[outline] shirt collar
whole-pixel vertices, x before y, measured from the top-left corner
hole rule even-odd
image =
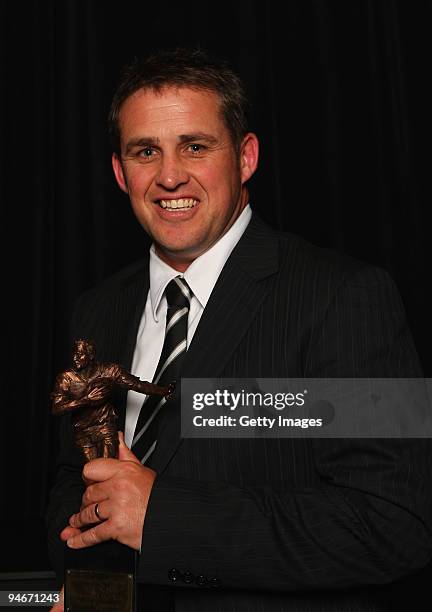
[[[149,265],[150,283],[150,294],[152,313],[156,323],[159,319],[161,301],[166,287],[171,280],[177,276],[183,277],[202,307],[205,307],[216,282],[229,256],[244,232],[252,216],[251,206],[248,204],[230,229],[209,249],[192,262],[183,275],[161,260],[156,253],[153,243],[150,249],[150,261]]]

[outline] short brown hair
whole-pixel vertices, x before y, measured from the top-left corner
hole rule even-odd
[[[234,146],[238,152],[243,138],[248,130],[248,121],[249,107],[244,85],[239,77],[226,62],[211,58],[203,50],[178,49],[160,51],[142,60],[137,59],[129,65],[123,68],[118,86],[113,98],[108,119],[108,124],[113,150],[120,155],[120,145],[119,113],[122,105],[132,94],[141,89],[151,89],[155,91],[161,91],[166,86],[187,87],[207,90],[216,93],[220,99],[222,117],[231,136]]]

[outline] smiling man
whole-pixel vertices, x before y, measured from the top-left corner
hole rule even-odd
[[[312,245],[295,236],[272,231],[251,210],[247,185],[258,163],[258,138],[248,129],[246,97],[240,79],[222,62],[211,60],[204,53],[180,50],[156,54],[127,68],[112,102],[110,117],[114,174],[121,189],[128,194],[137,219],[154,241],[144,258],[79,298],[76,306],[73,336],[95,339],[102,360],[123,363],[135,376],[161,384],[176,378],[420,377],[421,373],[397,289],[385,272]],[[89,548],[112,538],[137,551],[137,573],[146,610],[325,610],[388,610],[371,585],[385,584],[424,565],[431,555],[431,491],[428,442],[420,440],[262,439],[180,439],[179,404],[153,403],[130,391],[119,419],[127,445],[121,438],[119,459],[96,459],[83,467],[74,451],[70,424],[64,420],[58,478],[52,490],[48,513],[49,539],[53,563],[62,579],[62,541],[72,548]]]
[[[120,154],[113,154],[113,167],[118,184],[129,195],[135,215],[144,228],[154,240],[156,253],[164,262],[181,272],[185,271],[190,263],[206,251],[228,231],[248,203],[248,195],[245,183],[256,169],[258,158],[258,141],[254,134],[248,133],[236,144],[221,113],[219,96],[213,91],[175,86],[165,86],[157,90],[138,90],[123,103],[119,112]]]

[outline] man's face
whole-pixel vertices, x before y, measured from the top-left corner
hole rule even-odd
[[[215,93],[200,89],[166,87],[160,92],[140,90],[126,100],[120,110],[119,122],[121,137],[121,160],[113,154],[113,166],[118,184],[129,195],[135,215],[143,227],[154,240],[158,254],[165,262],[183,272],[193,260],[209,248],[230,228],[248,202],[248,194],[244,184],[255,171],[258,155],[258,143],[255,134],[246,134],[240,152],[236,153],[228,130],[220,114],[219,99]]]

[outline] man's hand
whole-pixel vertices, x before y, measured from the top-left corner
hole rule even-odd
[[[84,465],[83,478],[88,486],[83,496],[80,512],[71,516],[68,527],[61,532],[61,537],[72,548],[85,548],[106,540],[114,539],[136,550],[140,550],[145,516],[149,498],[156,475],[154,471],[143,466],[132,452],[126,447],[122,433],[119,433],[119,459],[95,459]],[[96,504],[99,517],[95,513]]]

